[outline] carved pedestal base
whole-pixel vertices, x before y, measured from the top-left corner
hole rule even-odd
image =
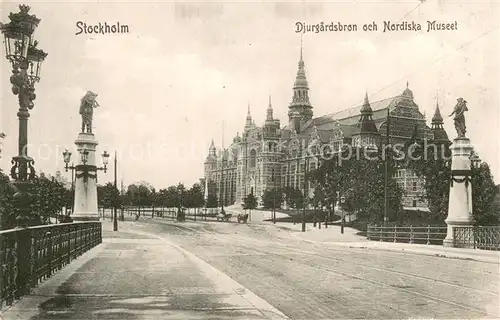
[[[95,153],[98,144],[93,134],[80,133],[75,143],[79,152],[78,157],[79,164],[76,166],[75,179],[75,190],[74,211],[71,217],[74,221],[98,221],[99,219],[97,196],[97,175]],[[87,164],[81,163],[80,154],[85,148],[88,152]]]
[[[453,228],[460,226],[471,226],[473,221],[472,212],[472,196],[471,173],[471,165],[470,156],[473,149],[468,138],[463,137],[459,138],[455,138],[451,147],[452,155],[452,179],[450,187],[448,214],[446,221],[447,225],[447,235],[443,242],[443,246],[454,246],[455,241],[454,237]]]

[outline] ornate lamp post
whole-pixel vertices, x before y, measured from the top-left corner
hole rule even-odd
[[[34,40],[32,36],[41,19],[29,14],[30,7],[26,5],[19,5],[20,12],[9,14],[10,22],[6,24],[0,23],[0,29],[5,38],[6,58],[11,62],[13,70],[10,79],[12,85],[12,92],[18,96],[19,110],[17,114],[19,119],[19,123],[18,156],[12,158],[11,176],[14,180],[14,184],[17,190],[15,195],[17,212],[18,210],[17,223],[18,227],[26,227],[29,222],[29,213],[30,197],[28,190],[30,183],[35,177],[34,160],[28,156],[27,147],[28,143],[27,124],[29,116],[29,112],[34,106],[34,101],[36,97],[34,85],[40,80],[40,76],[41,64],[48,54],[37,48],[38,41]]]
[[[473,151],[471,151],[471,154],[469,158],[471,162],[471,168],[472,170],[476,170],[480,168],[481,164],[481,160],[477,154]]]
[[[66,149],[63,153],[64,161],[66,165],[65,168],[66,172],[69,170],[74,170],[82,172],[76,175],[77,178],[83,177],[85,182],[90,178],[96,178],[96,171],[104,171],[106,174],[108,161],[110,156],[108,152],[104,151],[101,156],[102,156],[103,167],[97,167],[93,165],[87,165],[89,153],[87,149],[83,149],[81,153],[81,164],[76,166],[69,166],[70,159],[72,153]]]
[[[75,166],[69,165],[71,158],[71,153],[66,149],[63,153],[64,160],[65,164],[65,168],[66,172],[69,170],[75,171],[75,179],[82,178],[84,184],[87,185],[89,181],[89,178],[97,180],[97,171],[107,171],[107,166],[110,154],[106,151],[104,151],[101,156],[102,156],[103,167],[98,167],[94,165],[89,165],[89,150],[84,148],[80,153],[80,164]],[[79,208],[79,204],[82,200],[77,197],[77,187],[72,190],[73,194],[73,220],[78,217],[74,214],[78,214],[75,209]]]

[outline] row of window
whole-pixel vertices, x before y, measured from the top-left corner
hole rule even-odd
[[[418,177],[414,171],[409,169],[398,169],[393,175],[394,178],[403,178],[405,177],[414,178]]]

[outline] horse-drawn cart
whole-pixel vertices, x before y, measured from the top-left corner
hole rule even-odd
[[[246,212],[245,214],[238,214],[237,219],[239,224],[241,221],[242,223],[246,223],[248,219],[248,215],[249,216]]]
[[[216,218],[217,218],[217,221],[226,221],[226,222],[230,221],[230,220],[232,216],[232,214],[227,214],[224,212],[222,212],[218,214]]]

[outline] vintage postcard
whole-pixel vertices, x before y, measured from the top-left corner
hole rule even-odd
[[[499,318],[500,208],[500,2],[495,0],[315,1],[7,1],[0,2],[1,59],[0,143],[0,319],[460,319]]]

